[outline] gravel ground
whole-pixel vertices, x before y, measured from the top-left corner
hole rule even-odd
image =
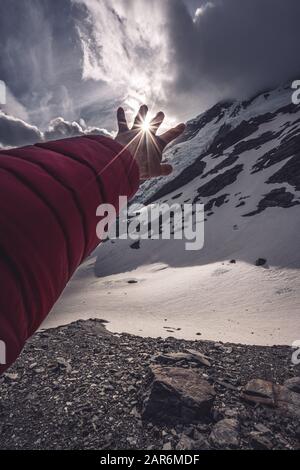
[[[242,390],[249,380],[259,378],[282,384],[287,379],[300,375],[300,367],[292,365],[291,358],[293,350],[286,346],[266,347],[216,343],[205,341],[188,341],[171,338],[143,338],[126,334],[118,335],[109,333],[101,320],[77,321],[70,325],[37,333],[27,344],[17,363],[0,378],[0,449],[151,449],[218,448],[216,438],[212,439],[212,429],[222,420],[238,422],[238,448],[298,449],[300,435],[299,416],[285,415],[270,407],[248,403],[242,397]],[[167,424],[141,420],[144,393],[149,385],[149,365],[157,363],[157,356],[177,352],[184,352],[188,349],[196,350],[209,357],[210,366],[182,360],[176,366],[195,369],[215,388],[216,396],[210,419],[188,424]]]

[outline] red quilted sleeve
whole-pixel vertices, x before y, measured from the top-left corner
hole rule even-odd
[[[93,135],[50,142],[0,152],[0,342],[1,350],[6,349],[6,364],[0,354],[0,374],[13,363],[20,353],[26,341],[39,327],[62,292],[73,273],[80,264],[96,247],[100,242],[96,234],[96,227],[99,219],[96,215],[96,210],[100,203],[112,203],[118,211],[118,200],[120,195],[131,198],[139,187],[139,170],[131,154],[116,142],[106,137]]]

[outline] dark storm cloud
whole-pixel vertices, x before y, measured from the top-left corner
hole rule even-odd
[[[6,115],[0,111],[0,147],[9,147],[20,146],[25,145],[29,143],[34,143],[38,142],[42,140],[42,134],[37,127],[28,124],[20,119],[15,118],[11,116]]]
[[[191,10],[186,7],[188,0],[174,0],[169,2],[169,20],[170,48],[173,52],[172,61],[175,65],[175,78],[172,89],[177,93],[188,93],[197,96],[238,97],[246,96],[264,88],[275,86],[297,76],[300,72],[299,55],[297,49],[300,43],[300,4],[299,0],[214,0],[198,2],[199,8],[196,14],[191,15]]]
[[[35,126],[33,126],[22,120],[5,114],[0,111],[0,149],[34,144],[43,141],[55,140],[88,134],[104,135],[109,136],[110,134],[104,129],[86,126],[85,122],[82,120],[80,124],[76,122],[69,122],[60,117],[51,121],[47,129],[43,133]]]
[[[83,3],[76,3],[69,0],[0,0],[0,42],[1,46],[0,63],[0,77],[7,85],[9,92],[6,112],[28,120],[36,125],[45,126],[52,118],[61,115],[70,120],[80,118],[82,105],[87,105],[91,96],[96,99],[98,90],[101,89],[101,82],[82,81],[83,65],[82,43],[77,25],[85,23],[88,30],[88,11]],[[24,110],[28,113],[25,117]]]
[[[0,0],[0,78],[6,82],[8,101],[3,111],[20,119],[16,122],[7,117],[1,117],[0,138],[2,145],[17,145],[21,142],[29,143],[41,134],[49,137],[71,135],[74,130],[73,122],[83,118],[87,126],[115,128],[115,110],[121,102],[133,113],[142,100],[163,108],[171,118],[184,120],[195,116],[220,99],[246,97],[262,89],[274,86],[291,78],[300,79],[300,70],[297,47],[300,42],[300,0],[179,0],[55,0]],[[48,125],[56,116],[63,116],[63,123],[59,123]],[[21,133],[16,139],[16,129]]]

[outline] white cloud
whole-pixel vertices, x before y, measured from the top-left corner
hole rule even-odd
[[[195,12],[195,14],[193,20],[195,22],[197,22],[201,16],[205,14],[206,10],[214,7],[214,4],[212,2],[208,2],[206,3],[200,7],[197,8]]]
[[[134,113],[143,102],[152,103],[156,111],[157,105],[166,101],[165,86],[171,79],[169,63],[168,38],[166,27],[166,15],[164,2],[156,0],[139,1],[103,0],[100,8],[98,0],[75,0],[83,3],[88,7],[90,14],[89,21],[78,25],[82,42],[83,56],[83,79],[101,80],[109,84],[111,90],[122,94],[124,105]]]

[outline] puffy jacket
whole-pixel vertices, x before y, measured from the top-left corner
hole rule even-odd
[[[96,234],[96,226],[100,219],[96,215],[96,210],[100,203],[112,203],[118,211],[118,202],[120,194],[131,198],[139,187],[139,168],[130,153],[112,139],[94,135],[67,139],[9,150],[0,151],[0,341],[2,354],[5,345],[6,353],[6,365],[0,355],[0,374],[15,361],[28,338],[36,331],[55,303],[75,270],[100,242]]]

